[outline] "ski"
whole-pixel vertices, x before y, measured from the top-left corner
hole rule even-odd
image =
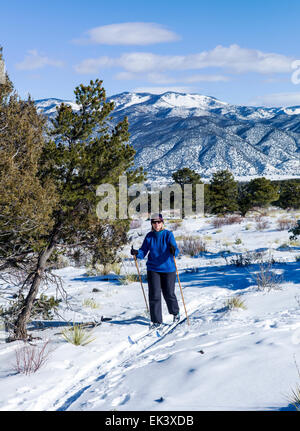
[[[138,343],[145,338],[151,335],[154,335],[158,337],[161,337],[168,333],[180,323],[187,319],[184,317],[179,320],[175,322],[169,323],[162,323],[160,327],[158,329],[157,327],[151,328],[145,333],[141,334],[138,338],[134,338],[130,336],[128,336],[128,341],[132,344],[136,344]]]
[[[128,336],[128,341],[132,344],[136,344],[147,337],[152,336],[154,335],[156,339],[164,337],[167,333],[171,332],[176,326],[183,322],[187,319],[185,314],[183,314],[181,309],[181,319],[177,321],[169,323],[163,323],[161,328],[156,328],[148,329],[148,331],[140,334],[136,337],[132,336]],[[199,302],[198,300],[194,300],[187,306],[187,310],[188,314],[189,315],[196,311],[197,310],[199,306]]]
[[[142,333],[141,335],[137,337],[133,337],[129,335],[128,338],[128,342],[129,340],[130,344],[136,344],[142,340],[143,339],[151,335],[155,334],[157,328],[149,328],[147,332]]]
[[[165,326],[161,328],[157,329],[156,334],[159,338],[161,338],[165,335],[173,330],[174,328],[185,320],[186,320],[186,317],[184,317],[176,321],[169,324],[165,324]]]

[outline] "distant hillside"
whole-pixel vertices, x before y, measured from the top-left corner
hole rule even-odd
[[[135,165],[144,167],[150,180],[170,179],[173,172],[183,167],[188,167],[200,173],[203,178],[210,178],[214,171],[228,168],[236,178],[244,179],[257,176],[264,176],[277,179],[296,176],[300,177],[300,107],[271,108],[231,105],[211,97],[195,94],[185,94],[170,92],[159,95],[126,92],[108,98],[115,102],[114,118],[116,122],[127,116],[129,120],[131,136],[130,140],[136,151]],[[79,109],[75,103],[54,98],[35,101],[39,110],[49,116],[55,115],[56,106],[63,102],[71,104],[74,110]]]

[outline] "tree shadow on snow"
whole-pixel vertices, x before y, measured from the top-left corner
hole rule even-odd
[[[83,276],[76,277],[70,280],[73,281],[84,282],[88,283],[90,282],[94,283],[95,282],[101,282],[106,281],[104,282],[109,282],[115,285],[120,285],[119,278],[117,275],[113,274],[104,275],[94,276],[89,276],[86,274],[81,275]]]
[[[30,322],[28,326],[28,330],[43,330],[56,328],[67,327],[80,326],[78,325],[83,326],[87,328],[91,328],[99,325],[106,321],[106,319],[102,316],[100,321],[99,322],[93,321],[80,321],[72,322],[53,320],[34,320]]]
[[[136,316],[134,317],[122,320],[110,320],[109,322],[110,324],[123,325],[127,325],[136,324],[144,326],[149,326],[149,319],[143,316]]]
[[[182,273],[180,276],[181,281],[186,282],[192,282],[192,286],[201,288],[212,287],[216,286],[221,287],[232,290],[237,290],[246,289],[255,283],[248,271],[245,267],[241,268],[232,265],[225,265],[221,266],[217,265],[215,266],[200,267],[195,270],[197,271]]]
[[[275,269],[279,269],[281,272],[282,277],[284,282],[292,283],[296,284],[300,284],[300,263],[298,262],[287,262],[285,263],[277,263],[273,265],[274,270]]]
[[[190,270],[188,269],[179,275],[182,282],[190,282],[193,287],[205,288],[208,287],[216,286],[231,290],[241,290],[256,286],[255,276],[260,270],[260,263],[256,263],[240,267],[233,264],[232,265],[210,266],[194,268]],[[282,279],[282,283],[289,283],[300,284],[300,267],[299,262],[287,262],[285,263],[273,263],[270,269],[273,273],[278,273]]]
[[[278,411],[297,411],[296,407],[292,404],[287,405],[289,406],[283,407],[278,409]]]

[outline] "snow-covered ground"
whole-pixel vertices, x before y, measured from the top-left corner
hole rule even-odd
[[[299,218],[300,214],[273,210],[266,217],[268,225],[259,231],[253,216],[238,224],[227,225],[216,228],[212,225],[213,217],[185,220],[179,225],[167,222],[165,226],[173,231],[178,243],[186,236],[200,237],[206,242],[207,251],[198,257],[180,256],[177,261],[186,306],[194,310],[187,321],[182,323],[171,333],[162,338],[151,336],[136,344],[131,344],[127,338],[147,332],[148,319],[140,283],[121,284],[116,275],[88,275],[86,268],[67,267],[55,271],[61,276],[68,295],[68,305],[61,301],[58,312],[61,317],[50,321],[34,321],[30,326],[30,333],[37,338],[30,343],[40,348],[47,342],[48,360],[37,372],[27,375],[15,371],[16,357],[25,343],[18,341],[6,344],[3,326],[0,332],[0,411],[47,411],[58,410],[79,411],[104,410],[108,411],[243,410],[292,410],[291,393],[300,382],[297,364],[300,368],[300,241],[290,244],[287,230],[278,231],[277,224],[279,218]],[[258,262],[243,267],[232,264],[231,259],[248,251],[262,252],[265,259],[273,259],[272,270],[280,276],[279,285],[271,290],[259,290],[254,277],[259,270]],[[76,346],[65,341],[60,333],[68,323],[99,321],[104,317],[102,324],[90,330],[95,340],[84,346]],[[141,226],[130,231],[130,243],[138,248],[149,228],[149,222],[144,221]],[[127,246],[122,252],[121,274],[137,272]],[[228,311],[224,302],[238,294],[247,308]],[[14,288],[6,286],[1,303],[15,292]],[[183,316],[184,311],[178,282],[176,289]],[[146,272],[145,261],[139,261],[142,273]],[[45,295],[55,294],[55,287],[46,290]],[[164,304],[165,320],[169,319]],[[147,283],[143,282],[144,287],[147,294]],[[96,308],[89,307],[93,303]]]

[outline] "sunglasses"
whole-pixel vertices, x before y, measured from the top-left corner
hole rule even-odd
[[[163,222],[161,221],[153,221],[150,223],[155,224],[159,223],[159,224]]]

